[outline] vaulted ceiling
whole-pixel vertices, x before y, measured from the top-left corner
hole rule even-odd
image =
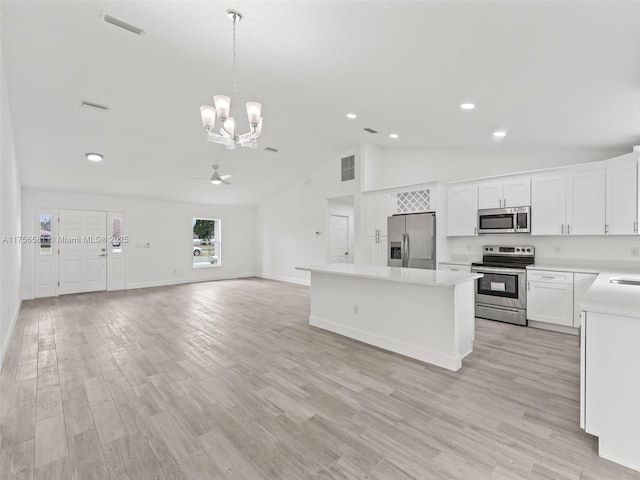
[[[640,143],[640,7],[638,1],[472,1],[421,2],[387,1],[226,1],[4,1],[2,5],[2,41],[18,152],[24,187],[151,197],[217,204],[256,204],[355,143],[365,140],[389,148],[541,149],[584,148],[625,150]],[[252,99],[263,103],[264,127],[259,149],[229,151],[205,140],[198,109],[216,94],[231,94],[231,22],[224,12],[231,7],[241,11],[246,17],[238,26],[238,87],[233,108],[240,132],[248,129],[243,103]],[[209,177],[212,163],[220,163],[220,174],[233,173],[232,186],[218,186],[185,177]],[[139,37],[102,21],[102,11],[143,28],[147,33]],[[82,100],[108,105],[108,114],[79,107]],[[84,153],[96,151],[106,156],[100,165],[85,161]],[[474,111],[462,111],[458,106],[466,100],[477,104]],[[502,128],[508,136],[496,143],[491,133]],[[376,136],[362,131],[365,126],[380,131]],[[358,113],[358,119],[347,120],[346,112]],[[264,147],[278,148],[278,154],[264,151]],[[389,138],[391,132],[399,133],[397,141]]]

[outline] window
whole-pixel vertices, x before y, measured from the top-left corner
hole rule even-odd
[[[352,156],[345,157],[341,159],[341,182],[352,180],[354,180],[355,176],[355,155],[350,155]]]
[[[221,266],[221,223],[220,219],[213,219],[193,218],[192,222],[193,250],[192,254],[193,260],[193,267],[214,266]]]
[[[40,247],[39,251],[40,255],[48,255],[52,254],[52,225],[51,227],[52,215],[50,214],[39,214],[40,230]]]
[[[122,240],[123,242],[122,233],[122,217],[112,217],[112,230],[111,239],[112,253],[118,253],[122,252]]]

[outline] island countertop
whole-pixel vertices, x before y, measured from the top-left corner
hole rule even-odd
[[[472,281],[483,276],[483,274],[463,272],[407,268],[356,264],[337,263],[321,265],[296,267],[297,270],[301,270],[313,272],[381,280],[422,285],[448,287]]]
[[[640,282],[640,274],[624,272],[609,272],[601,272],[593,284],[585,294],[580,304],[581,310],[621,316],[640,318],[640,286],[611,283],[610,280],[614,278],[634,280]]]

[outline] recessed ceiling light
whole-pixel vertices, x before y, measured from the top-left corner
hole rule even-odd
[[[399,135],[395,133],[393,133],[388,136],[393,139],[398,139],[399,137]]]
[[[87,153],[86,156],[87,160],[94,162],[99,162],[103,160],[103,155],[96,153]]]
[[[495,137],[504,137],[506,136],[506,132],[502,131],[497,131],[493,133],[494,138]]]
[[[357,117],[358,116],[354,113],[347,113],[346,117],[350,119],[356,119]]]
[[[460,108],[464,110],[471,110],[475,109],[475,104],[471,103],[464,103],[460,105]]]

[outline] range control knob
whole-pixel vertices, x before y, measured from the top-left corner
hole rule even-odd
[[[493,251],[493,248],[488,249],[491,251]]]
[[[528,247],[527,252],[531,252],[531,249],[529,248]]]
[[[520,248],[516,248],[516,252],[520,252]]]

